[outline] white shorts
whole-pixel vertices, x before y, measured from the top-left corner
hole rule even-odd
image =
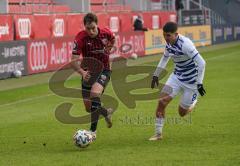
[[[182,93],[180,104],[181,107],[185,109],[193,108],[197,102],[198,92],[197,88],[193,89],[190,88],[183,85],[177,78],[174,74],[171,74],[162,90],[162,92],[169,94],[173,99],[178,93]]]

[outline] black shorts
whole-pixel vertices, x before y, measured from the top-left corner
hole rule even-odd
[[[111,72],[110,70],[104,70],[100,73],[97,73],[93,74],[95,73],[90,74],[91,76],[88,82],[83,81],[83,78],[82,81],[82,97],[84,98],[88,98],[90,97],[90,93],[92,86],[95,82],[97,82],[103,86],[105,88],[110,80]]]

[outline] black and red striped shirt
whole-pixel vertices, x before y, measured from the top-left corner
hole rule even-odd
[[[115,38],[114,34],[107,28],[98,28],[98,34],[95,38],[91,38],[87,33],[85,30],[79,32],[76,36],[74,41],[74,45],[73,52],[71,52],[75,55],[79,55],[82,54],[83,60],[84,62],[84,58],[91,58],[95,59],[101,63],[102,63],[104,69],[106,70],[110,70],[109,55],[111,54],[108,52],[104,51],[107,46],[109,46],[109,44],[113,45]],[[89,67],[91,67],[91,63],[89,63]]]

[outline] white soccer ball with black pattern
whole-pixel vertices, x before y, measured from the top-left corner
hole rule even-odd
[[[130,57],[132,59],[136,60],[138,57],[139,56],[135,53],[132,53]]]
[[[13,72],[13,76],[16,78],[20,78],[22,76],[22,72],[20,70],[16,70]]]
[[[74,135],[73,137],[75,145],[81,148],[84,148],[90,145],[90,144],[93,140],[93,137],[90,131],[84,130],[78,130]]]

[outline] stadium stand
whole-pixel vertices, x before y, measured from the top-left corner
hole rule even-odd
[[[18,13],[22,14],[27,13],[64,13],[71,12],[71,8],[68,5],[59,3],[54,0],[10,0],[8,1],[9,9],[8,13]],[[90,5],[91,11],[96,12],[128,12],[132,11],[131,6],[129,5],[118,4],[116,0],[92,0]]]
[[[129,5],[118,4],[116,0],[92,0],[91,3],[91,11],[96,12],[107,12],[105,11],[110,12],[128,12],[132,11],[131,6]]]
[[[10,0],[8,1],[9,9],[8,13],[21,13],[19,14],[28,13],[66,13],[71,11],[71,9],[68,5],[64,4],[57,3],[53,0]]]

